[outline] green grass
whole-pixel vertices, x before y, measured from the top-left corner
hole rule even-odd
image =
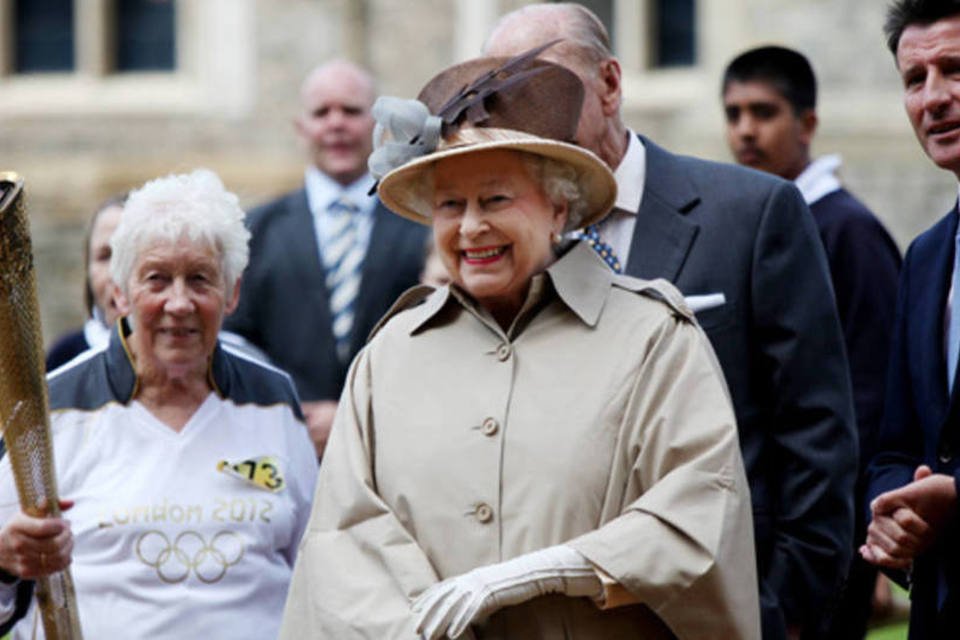
[[[907,637],[907,624],[903,623],[872,630],[867,636],[867,640],[905,640]]]
[[[903,621],[874,629],[868,633],[866,640],[906,640],[908,629],[908,623]],[[906,591],[898,585],[891,583],[894,597],[905,602],[909,599]]]

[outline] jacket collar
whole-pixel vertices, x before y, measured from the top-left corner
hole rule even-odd
[[[697,207],[700,197],[681,158],[669,153],[649,140],[641,137],[646,153],[646,175],[644,191],[637,220],[637,229],[633,233],[626,270],[627,274],[646,279],[664,278],[673,282],[677,281],[699,231],[699,226],[692,217],[686,215]]]
[[[663,205],[682,214],[689,212],[700,200],[699,193],[688,177],[684,167],[677,157],[657,145],[647,138],[638,134],[646,153],[646,170],[643,199],[641,203],[641,211],[647,200],[647,195],[651,195]]]
[[[524,309],[538,308],[540,301],[554,295],[587,326],[594,327],[599,319],[615,276],[606,265],[585,242],[577,242],[542,274],[534,277],[536,281],[531,287],[530,297],[524,305]],[[416,316],[409,331],[411,335],[421,330],[429,329],[432,322],[448,305],[456,304],[488,324],[490,319],[488,314],[473,301],[469,295],[454,285],[438,288],[419,306],[411,310]]]
[[[593,327],[597,324],[615,276],[609,268],[585,242],[578,242],[567,254],[550,266],[547,270],[557,294],[570,310],[574,312],[586,325]]]

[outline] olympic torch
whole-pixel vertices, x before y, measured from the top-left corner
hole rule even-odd
[[[21,506],[25,513],[35,517],[56,516],[60,515],[51,437],[36,282],[24,196],[24,181],[14,172],[0,172],[0,422],[3,438],[10,460]],[[77,640],[82,639],[72,579],[68,569],[37,580],[36,595],[47,640]]]

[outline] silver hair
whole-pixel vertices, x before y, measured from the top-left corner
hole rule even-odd
[[[535,154],[520,152],[522,162],[531,176],[539,181],[544,192],[553,205],[567,203],[568,216],[565,229],[576,229],[582,226],[581,222],[587,215],[587,204],[581,189],[576,169],[570,164]]]
[[[564,40],[555,47],[570,49],[583,65],[584,69],[597,75],[599,63],[614,57],[611,49],[609,35],[601,20],[590,10],[577,2],[552,2],[527,5],[508,13],[501,17],[495,25],[483,48],[486,53],[495,35],[505,26],[509,24],[525,23],[542,32],[544,42],[554,38],[560,38]]]
[[[185,238],[194,243],[208,245],[217,251],[228,300],[232,295],[234,286],[247,264],[249,255],[248,241],[251,236],[244,223],[245,217],[236,195],[226,190],[219,177],[208,169],[199,169],[187,174],[173,174],[149,181],[141,188],[131,192],[123,211],[120,222],[110,241],[112,252],[110,267],[111,276],[124,293],[128,294],[128,283],[139,255],[143,250],[158,242],[173,242]]]
[[[588,215],[586,199],[582,191],[577,170],[570,164],[530,152],[515,150],[531,178],[538,182],[552,204],[567,203],[568,217],[565,229],[577,229],[581,227],[581,221]],[[413,187],[413,207],[420,211],[428,218],[432,217],[434,189],[434,174],[435,164],[431,164],[422,173],[419,181]]]

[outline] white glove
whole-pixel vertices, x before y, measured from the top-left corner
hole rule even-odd
[[[603,591],[601,581],[591,565],[580,553],[565,545],[557,545],[526,554],[501,563],[480,567],[432,586],[421,594],[413,603],[413,611],[418,614],[416,631],[427,640],[437,640],[444,637],[457,638],[472,624],[481,622],[501,608],[522,603],[539,596],[552,593],[562,593],[571,597],[583,597],[600,598]]]

